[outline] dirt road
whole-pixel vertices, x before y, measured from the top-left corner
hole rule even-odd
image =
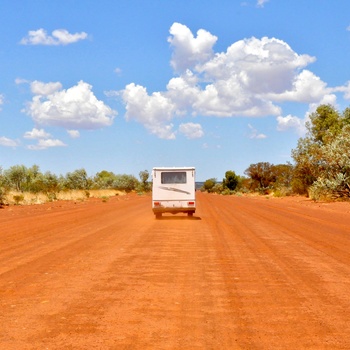
[[[194,217],[164,215],[162,220],[155,220],[150,208],[150,197],[133,195],[112,198],[108,201],[62,202],[33,206],[8,207],[0,211],[0,349],[266,349],[350,349],[350,203],[316,204],[304,198],[289,198],[275,199],[220,196],[197,193],[198,208]]]

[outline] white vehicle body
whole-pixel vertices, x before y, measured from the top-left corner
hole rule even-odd
[[[174,214],[182,212],[183,213],[187,213],[190,217],[194,214],[196,209],[195,192],[195,167],[154,167],[152,173],[153,180],[152,195],[152,209],[156,217],[161,217],[162,213],[166,213],[166,212]]]

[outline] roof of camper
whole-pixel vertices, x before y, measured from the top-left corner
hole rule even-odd
[[[154,167],[153,170],[167,171],[186,170],[195,170],[195,167]]]

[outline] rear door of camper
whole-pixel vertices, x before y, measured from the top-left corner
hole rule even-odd
[[[195,208],[195,168],[153,168],[153,202],[160,202],[163,208]]]

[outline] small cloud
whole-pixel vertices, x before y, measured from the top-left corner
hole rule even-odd
[[[43,129],[39,129],[33,128],[32,131],[27,131],[24,135],[23,137],[27,139],[47,139],[51,137],[52,136]]]
[[[206,143],[205,142],[202,146],[203,149],[208,149],[209,147],[210,146]]]
[[[117,68],[119,67],[115,68],[114,72],[119,76],[120,76],[122,72],[121,68]]]
[[[180,124],[179,129],[180,132],[186,136],[186,138],[191,139],[200,138],[204,136],[204,133],[200,124],[190,123],[182,123],[184,124]]]
[[[348,31],[350,31],[350,25],[345,29]]]
[[[297,134],[301,136],[305,135],[306,132],[305,119],[304,120],[292,115],[287,115],[286,117],[282,117],[282,116],[277,117],[277,130],[282,132],[286,131],[290,129],[294,129],[297,133]]]
[[[67,130],[67,132],[71,138],[79,138],[80,136],[80,132],[77,130]]]
[[[104,91],[105,96],[109,97],[110,98],[119,98],[121,96],[121,92],[120,91],[112,90],[107,90],[109,91]]]
[[[266,3],[270,0],[258,0],[257,3],[257,7],[261,7],[260,8],[264,7],[265,3]]]
[[[335,92],[343,92],[344,94],[344,99],[349,100],[350,100],[350,81],[348,81],[345,85],[337,87],[332,90]]]
[[[268,137],[264,134],[260,133],[258,133],[257,129],[255,129],[252,125],[248,124],[248,128],[250,129],[250,133],[248,137],[251,139],[264,139]]]
[[[1,106],[3,105],[4,101],[4,97],[1,93],[0,95],[0,112],[1,110]]]
[[[45,45],[49,46],[66,45],[74,43],[80,40],[84,40],[88,37],[87,33],[83,32],[72,34],[67,31],[68,30],[62,29],[53,30],[52,35],[48,35],[46,31],[47,30],[41,29],[29,31],[27,36],[21,39],[20,44],[25,45]]]
[[[67,146],[61,140],[55,139],[39,139],[37,144],[35,145],[31,145],[27,146],[28,149],[33,150],[43,150],[48,148],[57,147],[62,147]]]
[[[29,81],[25,79],[20,78],[16,78],[15,80],[15,84],[17,85],[30,83],[29,82]]]
[[[36,81],[31,82],[30,87],[33,94],[45,96],[50,95],[56,92],[61,89],[62,89],[62,84],[59,82],[52,82],[46,83],[38,81],[34,80]]]
[[[0,146],[10,147],[14,147],[14,148],[18,146],[19,144],[20,143],[16,140],[11,139],[6,137],[0,137]]]

